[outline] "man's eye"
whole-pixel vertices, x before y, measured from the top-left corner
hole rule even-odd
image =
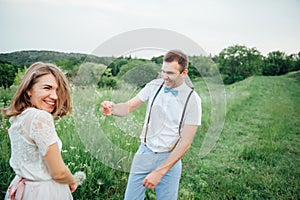
[[[176,73],[172,72],[165,72],[163,71],[160,73],[170,75],[174,75]]]

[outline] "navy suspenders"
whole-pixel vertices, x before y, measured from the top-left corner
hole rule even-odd
[[[191,88],[191,90],[185,102],[184,108],[182,113],[181,118],[179,125],[178,131],[179,137],[177,141],[167,150],[172,151],[178,142],[181,136],[181,130],[186,109],[187,105],[192,93],[193,93],[193,88]],[[150,106],[150,108],[147,121],[145,133],[144,139],[144,143],[146,144],[146,140],[148,131],[148,126],[150,121],[150,117],[152,109],[152,107],[157,96],[161,89],[164,84],[164,82],[163,81],[159,88],[155,94]]]

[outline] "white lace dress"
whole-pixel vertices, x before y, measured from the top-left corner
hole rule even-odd
[[[43,158],[51,144],[57,143],[61,150],[62,144],[55,130],[53,119],[51,114],[45,111],[34,108],[28,108],[19,115],[15,117],[11,117],[10,120],[11,126],[8,131],[11,143],[11,152],[10,165],[16,174],[15,180],[21,177],[33,181],[26,181],[23,194],[23,200],[34,200],[38,199],[49,200],[64,200],[73,199],[73,198],[68,185],[58,183],[52,179],[44,162]],[[4,198],[8,200],[8,195]]]

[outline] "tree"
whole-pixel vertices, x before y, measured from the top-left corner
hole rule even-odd
[[[116,77],[113,77],[112,74],[112,68],[106,68],[100,79],[98,83],[98,87],[108,87],[114,89],[116,89],[117,85],[117,81]]]
[[[18,68],[17,73],[16,72],[13,84],[17,86],[18,84],[19,86],[21,82],[23,77],[24,77],[25,74],[28,68],[27,68],[25,65],[23,70],[20,68]]]
[[[141,60],[133,59],[121,68],[119,73],[118,76],[120,80],[123,80],[128,83],[136,85],[139,87],[141,87],[151,80],[157,77],[158,73],[160,70],[160,66],[150,61]]]
[[[14,65],[4,62],[0,62],[0,87],[8,88],[13,84],[15,76],[16,71],[16,67]]]
[[[284,52],[278,51],[274,51],[268,53],[266,58],[264,60],[264,64],[262,74],[265,75],[282,75],[293,70],[294,66],[294,64],[292,56],[287,56]]]
[[[78,72],[75,83],[81,85],[97,85],[99,81],[101,76],[104,72],[107,67],[103,64],[100,64],[87,62],[82,64],[79,69]]]
[[[70,58],[56,61],[56,65],[60,67],[63,71],[67,72],[67,77],[70,78],[74,78],[77,74],[79,67],[82,63],[83,62],[83,58],[79,58],[71,57]]]
[[[262,74],[266,76],[273,76],[278,75],[280,70],[280,66],[276,65],[278,64],[267,62],[265,62],[265,63],[262,70]]]
[[[108,68],[112,68],[111,69],[112,76],[117,76],[117,75],[119,72],[122,66],[127,64],[128,63],[128,59],[121,57],[120,57],[116,59],[108,65]]]
[[[153,57],[152,56],[151,61],[159,65],[162,65],[163,61],[163,57],[165,56],[162,55],[157,57]]]
[[[202,56],[193,56],[189,58],[190,62],[189,61],[188,73],[191,78],[200,76],[204,76],[208,77],[209,76],[213,76],[217,74],[218,73],[214,63],[212,59],[210,57]]]
[[[225,84],[230,84],[235,82],[240,81],[250,76],[254,75],[261,74],[262,67],[263,61],[263,57],[259,51],[254,48],[248,48],[242,45],[234,45],[236,46],[231,46],[222,50],[220,54],[216,58],[217,64],[222,75],[223,76],[223,80]]]
[[[300,52],[299,52],[296,57],[294,71],[300,70]]]

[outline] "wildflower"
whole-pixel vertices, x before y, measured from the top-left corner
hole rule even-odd
[[[74,176],[75,179],[78,184],[79,185],[83,185],[81,184],[85,181],[86,177],[86,174],[84,172],[80,171],[79,171],[75,173]]]
[[[73,166],[75,166],[75,163],[71,162],[68,162],[67,165],[68,167]]]
[[[103,185],[104,184],[102,180],[100,179],[98,179],[97,182],[98,185]]]

